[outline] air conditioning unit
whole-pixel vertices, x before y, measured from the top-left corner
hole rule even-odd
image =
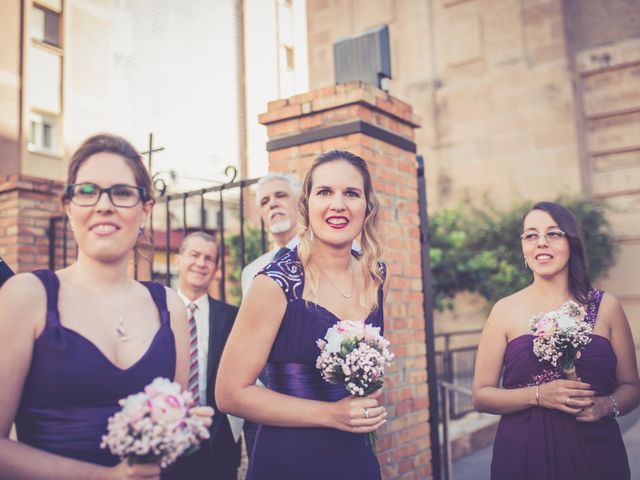
[[[358,80],[368,83],[384,90],[388,90],[388,81],[391,77],[390,47],[388,26],[385,26],[366,32],[357,36],[341,39],[335,42],[333,46],[334,56],[335,78],[336,84],[340,84]]]

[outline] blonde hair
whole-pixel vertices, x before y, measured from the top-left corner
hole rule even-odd
[[[332,150],[323,153],[315,159],[305,177],[299,202],[298,221],[303,230],[298,248],[298,253],[304,272],[306,285],[308,285],[309,300],[314,301],[317,297],[319,282],[319,271],[312,264],[313,250],[313,233],[310,227],[308,203],[312,188],[312,179],[314,171],[321,165],[336,161],[345,161],[357,169],[363,177],[364,191],[366,204],[365,217],[360,240],[362,254],[359,258],[364,275],[364,286],[359,299],[360,305],[368,311],[375,311],[378,307],[378,292],[384,281],[383,275],[379,261],[382,253],[382,245],[376,230],[379,210],[379,204],[374,192],[370,173],[366,163],[361,157],[344,150]]]

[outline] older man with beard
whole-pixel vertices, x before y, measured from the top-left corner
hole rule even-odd
[[[260,179],[257,184],[256,201],[261,210],[261,216],[268,231],[272,234],[274,245],[272,249],[245,266],[241,275],[241,285],[243,296],[247,292],[255,275],[271,261],[297,246],[299,239],[296,233],[297,219],[297,207],[301,189],[300,181],[291,175],[282,173],[270,173]],[[245,439],[248,455],[251,455],[254,440],[258,425],[252,422],[246,421],[244,428]],[[258,384],[262,383],[258,380]]]
[[[261,216],[267,229],[272,235],[274,243],[273,249],[254,260],[243,269],[241,276],[241,285],[243,296],[247,291],[252,281],[257,273],[275,258],[298,245],[299,239],[296,233],[298,200],[301,192],[301,183],[292,175],[281,173],[270,173],[260,179],[257,184],[256,201],[261,210]]]

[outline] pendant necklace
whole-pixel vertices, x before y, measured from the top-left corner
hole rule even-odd
[[[351,292],[347,294],[342,293],[330,278],[330,277],[323,273],[323,275],[329,282],[333,287],[342,297],[346,299],[350,299],[352,297],[353,293],[354,284],[355,278],[355,272],[352,264],[350,259],[350,264],[352,275],[352,285]]]
[[[127,342],[131,339],[127,334],[126,328],[122,316],[121,316],[119,317],[118,318],[117,325],[115,329],[116,336],[123,342]]]

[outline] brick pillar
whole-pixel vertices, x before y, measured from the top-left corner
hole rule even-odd
[[[379,433],[378,456],[385,479],[424,479],[431,476],[427,378],[423,302],[414,130],[419,125],[411,106],[372,86],[359,82],[329,87],[269,103],[268,110],[258,120],[268,128],[269,171],[295,172],[301,179],[314,158],[321,152],[336,148],[345,149],[364,158],[369,165],[381,206],[381,234],[384,245],[384,259],[389,267],[391,284],[384,308],[386,336],[391,342],[396,359],[385,380],[385,401],[389,414],[389,422]]]
[[[63,214],[58,199],[63,186],[60,182],[38,178],[18,175],[0,177],[0,255],[15,272],[22,272],[49,267],[49,240],[48,236],[50,217]]]

